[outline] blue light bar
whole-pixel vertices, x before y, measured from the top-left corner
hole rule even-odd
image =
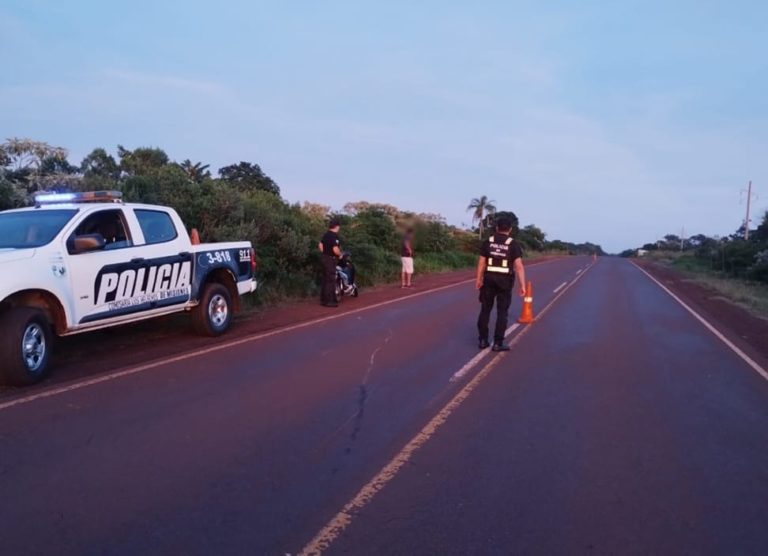
[[[35,195],[34,199],[37,206],[45,204],[63,204],[76,203],[99,202],[122,202],[122,192],[116,191],[95,191],[93,192],[59,193],[42,192]]]
[[[66,203],[74,201],[75,197],[75,193],[46,193],[44,194],[36,194],[34,198],[37,205],[38,204]]]

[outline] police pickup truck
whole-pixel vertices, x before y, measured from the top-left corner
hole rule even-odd
[[[202,244],[191,240],[178,214],[172,208],[123,202],[119,192],[37,194],[34,207],[0,212],[0,382],[19,385],[36,383],[48,373],[53,335],[64,336],[122,324],[182,311],[190,312],[194,328],[201,334],[215,336],[222,334],[230,325],[233,313],[239,309],[240,296],[255,291],[256,256],[249,242]]]

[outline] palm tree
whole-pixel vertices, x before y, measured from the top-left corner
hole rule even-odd
[[[473,223],[478,222],[480,240],[482,239],[484,231],[486,216],[495,213],[496,211],[495,201],[491,200],[485,195],[481,196],[482,197],[472,199],[467,209],[469,211],[473,211],[472,218]]]
[[[189,159],[185,159],[182,163],[177,165],[187,174],[187,176],[194,182],[200,183],[203,179],[210,177],[209,165],[203,165],[201,162],[193,163]]]

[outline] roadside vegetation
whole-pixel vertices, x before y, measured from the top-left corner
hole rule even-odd
[[[749,232],[748,240],[744,226],[729,236],[721,237],[709,237],[701,234],[686,238],[670,235],[655,243],[648,243],[637,249],[631,249],[623,252],[622,256],[644,258],[675,269],[679,271],[689,278],[718,292],[728,299],[745,306],[761,316],[768,317],[768,210],[762,217],[758,226]]]
[[[399,251],[401,234],[408,226],[415,229],[416,272],[421,273],[467,268],[474,264],[481,239],[492,228],[494,219],[504,214],[514,221],[517,239],[528,254],[551,253],[603,253],[599,246],[547,240],[545,233],[533,224],[519,228],[517,217],[511,212],[496,212],[494,203],[484,196],[472,201],[476,229],[465,230],[449,225],[441,215],[409,212],[387,204],[364,202],[347,203],[340,212],[318,203],[290,203],[283,199],[278,184],[255,163],[241,161],[218,169],[215,177],[207,164],[185,160],[176,163],[160,148],[146,147],[130,150],[118,145],[115,156],[103,148],[96,148],[77,165],[69,162],[67,149],[28,139],[10,139],[0,145],[0,210],[29,205],[34,193],[40,191],[120,190],[127,201],[164,205],[175,208],[189,228],[197,228],[203,241],[250,240],[257,250],[262,288],[258,296],[259,303],[268,303],[289,297],[301,297],[316,294],[319,280],[319,256],[316,246],[331,215],[341,219],[343,247],[351,252],[357,267],[361,284],[366,286],[396,280],[400,271]]]

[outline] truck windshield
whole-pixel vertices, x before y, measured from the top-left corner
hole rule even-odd
[[[60,210],[42,210],[18,212],[10,212],[0,213],[0,249],[7,248],[14,248],[19,249],[40,247],[51,242],[66,224],[77,213],[76,209]]]

